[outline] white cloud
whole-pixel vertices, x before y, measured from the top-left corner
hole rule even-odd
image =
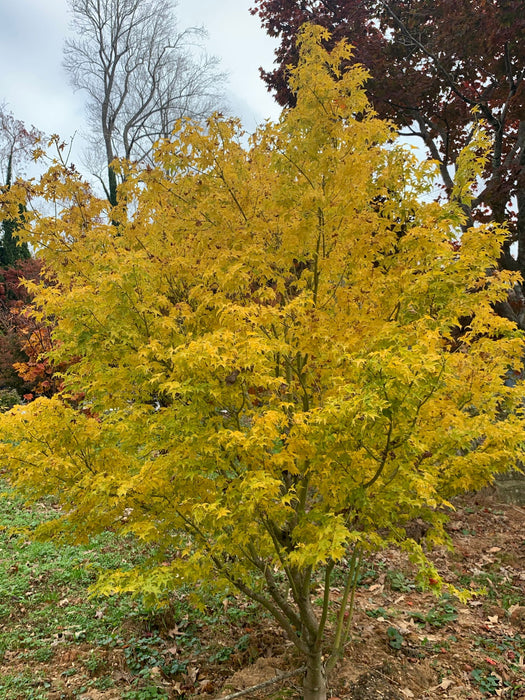
[[[277,41],[268,37],[260,25],[258,19],[250,14],[249,9],[254,4],[251,0],[179,0],[177,10],[181,27],[203,25],[207,28],[209,38],[207,44],[210,53],[220,57],[223,69],[229,73],[230,83],[232,111],[241,117],[247,129],[251,130],[267,118],[276,118],[280,111],[272,96],[267,92],[266,87],[259,75],[259,67],[270,68],[274,59],[273,51]]]
[[[66,0],[47,0],[45,4],[38,0],[18,0],[18,3],[7,3],[0,9],[0,65],[10,67],[0,73],[0,101],[5,101],[16,117],[49,133],[57,133],[66,138],[82,125],[82,102],[73,93],[67,82],[67,77],[61,65],[63,40],[68,24]]]

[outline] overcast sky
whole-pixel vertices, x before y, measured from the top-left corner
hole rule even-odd
[[[70,22],[67,0],[0,0],[0,103],[5,103],[15,117],[48,133],[57,133],[67,142],[75,132],[81,133],[85,129],[82,93],[73,93],[62,65],[62,47]],[[279,113],[278,107],[260,79],[258,71],[259,66],[270,67],[273,61],[274,41],[266,35],[258,20],[248,12],[253,0],[179,0],[177,10],[179,30],[191,26],[204,26],[208,31],[207,52],[221,58],[221,69],[228,73],[230,93],[228,97],[232,112],[241,118],[247,130],[251,131],[266,118],[276,118]]]

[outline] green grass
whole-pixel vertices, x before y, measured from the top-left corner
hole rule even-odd
[[[127,679],[121,692],[122,699],[166,698],[165,682],[182,677],[192,656],[201,652],[219,664],[247,648],[247,637],[240,632],[240,642],[234,641],[226,652],[218,637],[202,641],[202,628],[210,624],[218,632],[228,626],[255,619],[255,606],[238,606],[233,598],[225,609],[222,600],[210,601],[210,608],[200,611],[193,608],[184,594],[175,595],[165,609],[147,609],[140,600],[125,596],[119,597],[89,598],[88,587],[95,582],[98,572],[119,566],[140,564],[150,552],[133,538],[117,539],[110,531],[98,536],[85,545],[67,545],[32,541],[29,534],[36,525],[54,516],[56,511],[51,500],[27,506],[4,482],[0,482],[0,648],[0,699],[5,700],[34,700],[58,693],[57,697],[77,697],[91,688],[106,689],[114,686],[115,664],[119,664]]]
[[[88,590],[102,570],[138,565],[151,555],[151,548],[130,537],[119,539],[110,531],[91,539],[86,546],[33,541],[30,533],[36,525],[57,515],[52,499],[28,506],[0,480],[0,696],[0,700],[67,700],[88,694],[90,690],[111,690],[122,699],[175,698],[185,700],[200,692],[196,668],[212,685],[211,696],[218,696],[223,683],[239,669],[268,654],[283,655],[284,642],[258,607],[233,595],[209,596],[203,609],[191,606],[191,590],[174,593],[164,608],[149,609],[141,599],[127,596],[89,597]],[[379,557],[364,563],[357,583],[362,600],[375,600],[366,612],[371,625],[380,617],[381,648],[396,657],[447,659],[455,655],[459,639],[446,631],[457,622],[457,601],[448,594],[433,600],[412,583],[409,573],[389,568],[389,562]],[[469,682],[487,697],[503,689],[509,697],[518,697],[524,686],[520,680],[525,649],[525,639],[518,631],[512,636],[480,624],[477,634],[470,637],[469,648],[475,650],[478,661],[469,674]],[[497,604],[507,610],[514,604],[524,605],[518,569],[505,560],[504,551],[484,568],[456,573],[461,586],[483,587],[487,592],[476,609],[487,617],[488,606]],[[394,624],[407,618],[416,623],[416,642]],[[274,699],[294,696],[293,689],[269,691]],[[506,668],[509,678],[499,681],[494,669]],[[333,590],[340,590],[346,580],[342,574]],[[413,606],[404,610],[396,605],[397,599]]]

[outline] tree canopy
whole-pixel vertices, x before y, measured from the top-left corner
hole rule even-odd
[[[381,117],[392,119],[403,133],[419,136],[431,158],[439,161],[441,179],[449,197],[453,187],[453,170],[463,147],[472,140],[477,120],[485,121],[492,145],[477,194],[468,205],[467,214],[479,221],[508,221],[510,234],[504,245],[501,261],[503,267],[525,273],[525,53],[525,17],[521,0],[299,0],[254,0],[254,10],[269,34],[281,39],[276,54],[277,68],[261,73],[281,105],[293,104],[295,99],[287,80],[289,67],[297,64],[299,52],[295,39],[303,22],[314,22],[327,28],[331,33],[333,43],[345,38],[354,46],[355,56],[372,74],[365,87],[375,109]],[[506,313],[512,316],[512,310],[507,306]]]
[[[22,200],[17,200],[8,215],[0,215],[0,390],[10,401],[21,400],[18,391],[22,394],[31,392],[36,386],[28,377],[22,378],[13,365],[30,361],[31,338],[35,341],[36,324],[24,315],[24,307],[29,301],[29,296],[22,283],[23,279],[38,279],[41,264],[31,258],[27,242],[19,240],[18,231],[23,222],[24,208]],[[0,109],[0,191],[8,198],[12,187],[16,191],[19,186],[17,180],[23,176],[23,168],[28,162],[42,137],[42,133],[34,127],[27,127],[2,105]]]
[[[264,607],[277,621],[306,662],[305,700],[326,699],[326,675],[343,649],[350,627],[345,615],[360,558],[372,550],[396,544],[406,549],[420,568],[420,583],[438,591],[444,584],[409,533],[413,517],[428,521],[427,543],[447,541],[443,525],[453,495],[482,486],[522,454],[522,383],[505,381],[521,364],[524,341],[512,322],[494,314],[493,305],[515,281],[515,274],[495,268],[506,230],[495,223],[466,230],[458,243],[471,184],[480,174],[489,142],[479,131],[459,157],[453,200],[442,205],[424,198],[434,182],[436,168],[393,142],[392,128],[371,111],[363,86],[368,74],[361,66],[348,67],[352,53],[343,41],[326,51],[327,30],[309,25],[300,36],[300,59],[290,78],[296,106],[246,139],[237,121],[214,117],[205,125],[185,120],[158,149],[152,167],[125,165],[120,207],[112,208],[108,224],[107,201],[98,200],[76,174],[55,165],[36,189],[61,212],[57,217],[35,217],[30,237],[56,278],[53,286],[35,286],[37,314],[54,319],[51,361],[65,361],[62,391],[1,415],[2,459],[13,482],[31,498],[52,492],[64,506],[60,516],[38,530],[40,535],[82,540],[107,527],[152,542],[152,561],[138,571],[115,571],[99,581],[96,592],[132,591],[161,598],[183,583],[191,583],[197,597],[212,589],[239,591]],[[332,627],[330,585],[337,570],[347,581]]]

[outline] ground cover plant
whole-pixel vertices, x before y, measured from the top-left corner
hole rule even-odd
[[[30,507],[4,482],[0,482],[0,622],[2,629],[0,640],[0,698],[19,698],[76,697],[85,694],[101,692],[120,686],[118,697],[167,697],[166,678],[173,686],[191,683],[192,660],[195,655],[221,664],[248,648],[245,628],[254,622],[253,606],[209,599],[217,609],[207,608],[200,611],[190,604],[188,593],[173,597],[167,609],[149,608],[131,597],[89,598],[88,590],[102,570],[124,565],[139,565],[149,553],[135,540],[115,538],[112,532],[103,533],[84,546],[68,546],[31,541],[33,529],[56,515],[58,505],[49,499]],[[238,624],[239,630],[231,634],[231,627]]]
[[[189,590],[174,597],[164,609],[150,609],[129,597],[88,597],[88,588],[96,579],[96,572],[123,560],[138,565],[146,553],[134,540],[124,541],[108,531],[85,546],[74,547],[31,541],[31,529],[56,514],[56,503],[49,499],[28,507],[4,481],[0,485],[0,697],[4,700],[55,700],[79,698],[101,700],[162,698],[212,700],[270,680],[296,669],[301,662],[293,648],[269,618],[239,597],[212,597],[201,611],[191,605]],[[340,700],[391,698],[463,698],[473,700],[492,697],[522,698],[525,694],[524,674],[525,664],[525,509],[498,503],[493,496],[470,496],[459,503],[448,527],[456,551],[440,548],[432,555],[440,573],[459,584],[483,588],[484,593],[465,603],[448,596],[439,599],[413,584],[414,571],[403,554],[394,550],[378,553],[363,567],[356,591],[356,608],[351,640],[331,679],[329,696]],[[275,700],[300,696],[300,678],[296,676],[247,695],[252,698]],[[339,604],[342,591],[335,580],[330,595]]]
[[[446,586],[427,549],[448,542],[445,524],[455,494],[480,487],[522,455],[522,385],[507,378],[522,368],[523,340],[512,323],[494,314],[493,307],[517,280],[513,273],[498,271],[496,263],[506,232],[501,226],[466,227],[463,207],[474,179],[481,174],[488,140],[479,131],[460,158],[451,203],[441,204],[422,198],[433,186],[436,171],[394,143],[394,132],[370,110],[363,87],[366,73],[359,65],[347,70],[351,50],[342,42],[330,54],[322,44],[329,37],[321,28],[307,27],[302,37],[302,57],[291,78],[298,105],[258,131],[245,147],[238,123],[216,116],[204,126],[184,121],[156,153],[156,166],[144,170],[123,162],[124,181],[117,208],[95,198],[76,174],[56,164],[34,190],[53,203],[56,217],[34,217],[31,241],[53,274],[53,284],[33,286],[38,319],[53,319],[53,347],[46,356],[64,366],[62,392],[13,409],[0,417],[4,462],[12,483],[33,500],[52,493],[62,508],[33,534],[81,544],[106,530],[142,541],[147,559],[102,575],[92,590],[98,594],[139,593],[148,605],[190,585],[192,605],[205,605],[209,597],[242,595],[268,613],[305,666],[304,700],[325,700],[328,680],[349,641],[361,567],[378,550],[399,546],[417,567],[416,585],[441,597],[413,618],[415,626],[437,627],[455,623],[457,588]],[[157,652],[141,641],[127,656],[132,669],[149,657],[163,673]],[[387,636],[393,651],[403,650],[404,632],[389,620]],[[233,657],[248,641],[239,641],[218,652],[217,660]],[[18,190],[3,199],[12,217]],[[392,587],[410,587],[399,575]]]

